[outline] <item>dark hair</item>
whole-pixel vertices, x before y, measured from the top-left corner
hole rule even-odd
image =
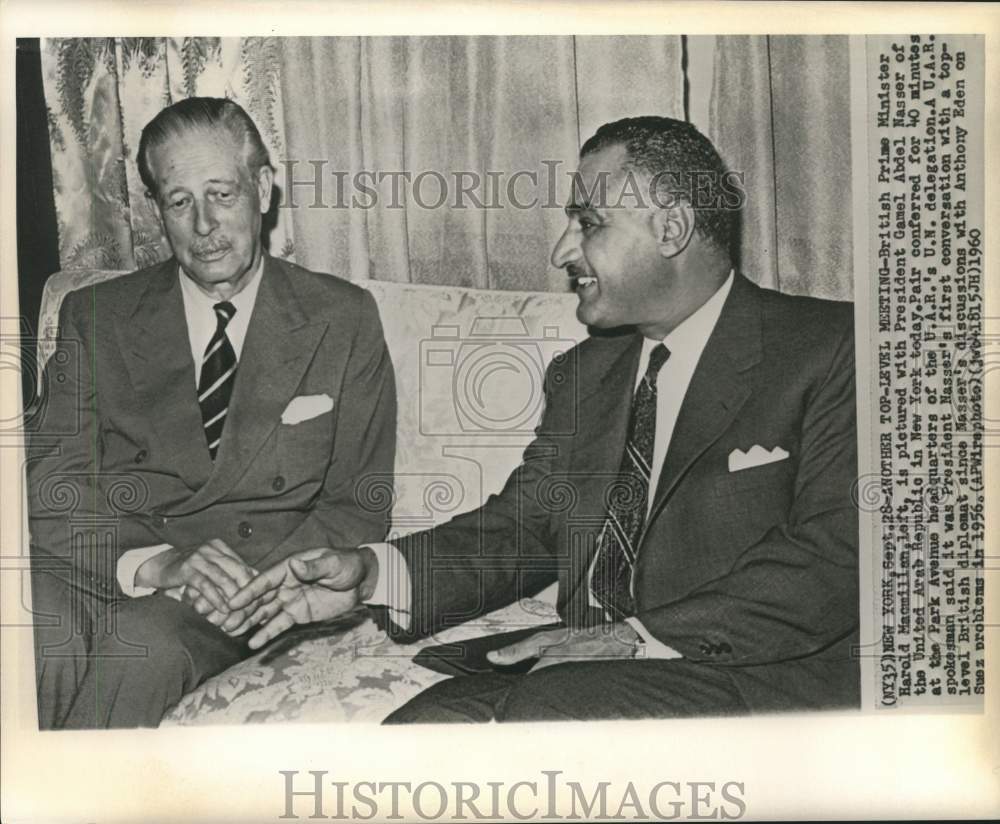
[[[732,201],[732,193],[722,188],[727,174],[723,161],[710,141],[689,123],[661,116],[644,116],[623,119],[603,125],[582,145],[581,156],[619,145],[627,151],[627,159],[623,165],[625,169],[639,171],[649,176],[656,185],[652,194],[661,205],[672,197],[682,196],[695,206],[695,230],[725,251],[732,251],[738,228],[738,213]]]
[[[192,97],[177,102],[161,110],[143,129],[140,137],[137,161],[141,179],[151,194],[157,194],[156,181],[149,166],[149,153],[172,138],[194,129],[224,129],[237,141],[243,145],[247,165],[253,173],[270,164],[269,156],[256,125],[244,109],[233,101],[225,98]]]

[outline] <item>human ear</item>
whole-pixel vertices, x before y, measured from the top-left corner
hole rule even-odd
[[[654,230],[661,255],[668,258],[678,255],[688,246],[694,233],[695,227],[695,218],[693,208],[687,202],[680,202],[674,205],[656,210],[653,219]]]
[[[270,208],[271,195],[274,179],[273,169],[266,165],[261,167],[258,173],[257,186],[258,186],[259,206],[261,214],[266,214]]]

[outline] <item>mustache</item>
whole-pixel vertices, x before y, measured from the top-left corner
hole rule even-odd
[[[201,256],[214,254],[231,248],[232,244],[225,240],[216,240],[210,243],[192,246],[191,251],[194,255]]]
[[[582,277],[586,277],[590,276],[587,271],[578,265],[570,264],[566,266],[566,271],[569,278],[573,280],[577,280]]]

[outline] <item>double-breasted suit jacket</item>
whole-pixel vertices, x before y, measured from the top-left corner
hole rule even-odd
[[[394,376],[373,297],[358,286],[267,256],[243,348],[216,461],[211,460],[204,435],[176,259],[69,294],[61,308],[59,334],[66,356],[50,358],[46,412],[32,442],[28,468],[31,536],[36,562],[65,567],[76,584],[109,598],[116,594],[116,563],[123,550],[162,543],[184,547],[220,537],[249,564],[262,568],[295,551],[320,546],[350,546],[384,537],[389,517],[379,496],[366,493],[374,481],[380,488],[393,470],[396,406]]]

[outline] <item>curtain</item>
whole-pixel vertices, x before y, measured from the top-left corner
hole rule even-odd
[[[728,36],[708,39],[713,52],[711,81],[701,76],[702,94],[708,96],[708,124],[700,124],[733,170],[743,172],[746,200],[742,216],[741,269],[759,284],[785,292],[848,300],[853,295],[853,268],[849,56],[848,36]]]
[[[537,37],[247,38],[63,38],[41,42],[62,267],[130,268],[155,262],[170,254],[138,176],[135,154],[141,129],[164,105],[194,94],[232,97],[255,118],[276,166],[280,200],[266,238],[271,253],[342,277],[519,290],[562,291],[566,278],[547,261],[565,222],[562,209],[579,146],[602,122],[650,112],[694,121],[716,144],[729,166],[744,173],[747,199],[743,214],[742,268],[753,280],[784,291],[850,298],[851,252],[849,102],[847,37]],[[375,203],[354,185],[359,180],[379,193]]]
[[[124,268],[147,265],[169,254],[135,167],[135,154],[141,129],[163,106],[189,95],[228,96],[244,106],[257,123],[277,168],[282,201],[267,241],[271,252],[307,267],[348,277],[519,290],[565,290],[566,277],[547,263],[565,221],[562,209],[580,141],[604,121],[648,112],[684,117],[680,37],[394,37],[390,38],[145,38],[55,39],[43,41],[43,59],[62,267]],[[365,171],[386,175],[377,189],[381,197],[373,208],[347,208],[355,195],[363,206],[373,202],[351,185]],[[482,184],[457,203],[456,173],[465,185],[478,178]],[[400,174],[424,175],[416,197]],[[450,197],[436,205],[445,187]]]

